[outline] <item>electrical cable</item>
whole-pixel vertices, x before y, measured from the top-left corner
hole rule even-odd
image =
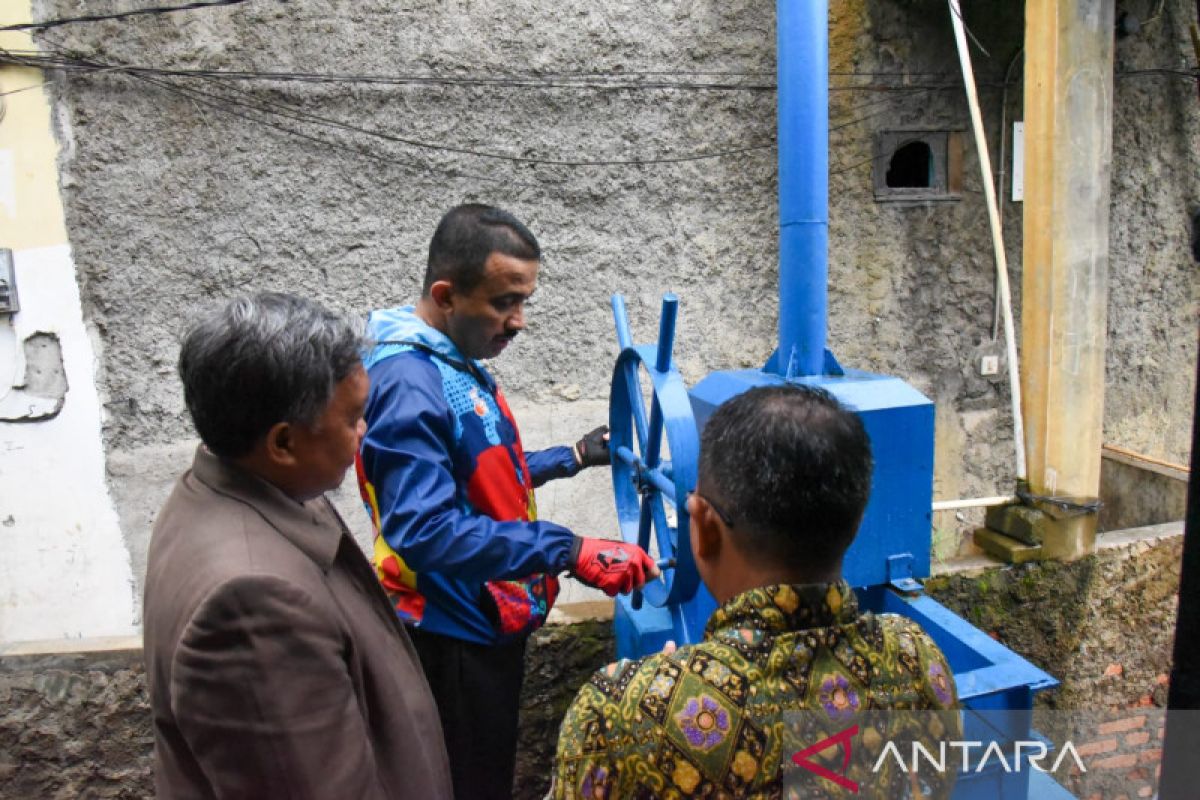
[[[41,83],[34,84],[16,89],[8,90],[0,93],[0,97],[5,97],[30,90],[44,87],[52,83],[54,81],[48,80]]]
[[[372,75],[364,74],[165,68],[123,64],[122,70],[174,77],[213,78],[241,81],[261,80],[266,81],[318,83],[354,83],[388,85],[480,86],[506,88],[617,90],[695,90],[768,92],[777,89],[774,83],[706,83],[675,81],[629,82],[630,73],[546,73],[506,77],[450,76],[431,74]],[[1,60],[42,68],[78,69],[83,66],[66,59],[55,59],[34,51],[0,51]],[[831,86],[829,91],[906,91],[941,87],[940,85],[914,84],[895,86],[866,84],[860,85]],[[831,73],[845,76],[909,78],[914,75],[945,75],[945,73],[902,73],[863,72],[859,73]],[[704,75],[710,73],[697,72],[693,75]]]
[[[469,156],[548,166],[627,166],[678,163],[726,157],[775,147],[772,142],[708,153],[691,154],[683,156],[631,159],[548,159],[500,154],[424,142],[314,114],[279,102],[256,100],[240,100],[196,89],[184,89],[161,79],[151,80],[152,71],[131,71],[127,65],[105,63],[70,54],[55,51],[55,64],[90,71],[121,72],[177,93],[186,92],[190,100],[203,100],[204,104],[225,110],[224,104],[231,103],[249,111],[280,116],[293,121],[335,128],[408,146]],[[299,132],[240,113],[239,117],[291,133],[314,142],[329,145],[329,140]],[[830,128],[831,132],[847,128],[887,112],[886,108],[871,114],[860,116]],[[952,85],[930,87],[902,87],[904,91],[916,94],[937,90],[958,88]],[[853,113],[887,102],[887,97],[856,106]],[[874,157],[831,174],[839,174],[876,159]],[[477,175],[467,175],[482,180],[497,180]],[[409,162],[398,162],[410,167],[417,166]],[[366,153],[370,152],[354,147],[355,152]],[[250,93],[236,90],[246,98]]]
[[[258,99],[255,103],[196,89],[188,89],[212,101],[231,103],[244,108],[265,113],[273,113],[297,121],[332,127],[411,147],[474,157],[518,163],[571,167],[602,166],[633,166],[680,163],[720,158],[773,147],[772,142],[736,148],[674,156],[660,156],[652,158],[620,159],[562,159],[540,158],[484,151],[423,141],[353,124],[305,111],[277,102]],[[123,65],[89,61],[88,66],[115,71],[123,71]],[[148,76],[130,73],[132,77],[151,80]]]
[[[1051,505],[1065,512],[1090,513],[1097,513],[1104,505],[1102,501],[1098,499],[1077,498],[1061,496],[1051,496],[1035,494],[1029,491],[1027,484],[1019,483],[1015,491],[1016,496],[1024,505],[1033,506],[1040,503]]]
[[[270,128],[288,135],[333,149],[351,152],[381,162],[417,170],[440,173],[453,178],[465,178],[492,183],[529,187],[534,185],[498,178],[408,161],[381,154],[364,147],[348,145],[300,131],[229,108],[226,104],[203,98],[193,96],[194,90],[175,86],[164,80],[143,76],[128,76],[134,79],[141,80],[168,92],[240,119]]]
[[[197,0],[199,1],[177,6],[143,8],[103,15],[90,15],[77,17],[49,20],[38,23],[28,23],[16,24],[0,27],[0,32],[28,30],[40,30],[72,24],[97,22],[122,19],[142,15],[163,14],[202,8],[234,5],[246,2],[246,0]]]
[[[976,46],[988,60],[992,58],[991,54],[985,48],[966,23],[964,16],[960,9],[956,8],[952,8],[953,12],[961,23],[965,32]]]

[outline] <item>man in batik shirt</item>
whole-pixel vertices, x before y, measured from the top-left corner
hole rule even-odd
[[[954,682],[943,653],[915,622],[897,615],[860,612],[855,594],[841,578],[842,559],[856,532],[869,496],[872,461],[869,441],[860,419],[823,390],[799,385],[752,389],[721,406],[708,421],[702,436],[698,487],[688,498],[691,546],[701,578],[720,605],[708,622],[704,642],[634,661],[623,660],[598,671],[581,690],[561,725],[552,795],[557,798],[781,797],[805,720],[824,720],[828,733],[846,729],[866,711],[892,709],[944,711],[919,717],[933,739],[950,738],[959,730]],[[913,778],[887,764],[857,796],[945,796],[953,776]],[[850,796],[838,783],[818,779],[785,785],[791,796]],[[832,773],[848,774],[836,747],[816,759]],[[890,733],[880,727],[878,736],[865,736],[862,750],[879,745]]]

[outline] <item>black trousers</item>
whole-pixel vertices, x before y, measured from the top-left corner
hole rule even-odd
[[[409,627],[409,633],[418,654],[438,708],[444,735],[456,800],[507,800],[511,799],[515,766],[519,705],[524,669],[525,638],[513,643],[493,646],[476,644]]]

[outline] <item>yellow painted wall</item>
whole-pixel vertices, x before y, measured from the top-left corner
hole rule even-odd
[[[18,250],[67,243],[67,238],[56,163],[58,147],[51,128],[51,109],[44,84],[46,79],[41,70],[3,65],[0,69],[0,102],[4,116],[0,123],[0,247]],[[22,0],[8,0],[0,5],[0,27],[31,21],[31,4]],[[0,32],[0,47],[12,51],[28,51],[36,47],[27,31]]]

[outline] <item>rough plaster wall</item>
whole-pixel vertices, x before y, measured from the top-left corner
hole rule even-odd
[[[605,401],[614,349],[606,297],[615,289],[627,294],[636,340],[653,338],[661,292],[676,290],[684,303],[675,353],[690,383],[712,370],[760,365],[775,345],[777,261],[774,91],[287,84],[182,82],[225,98],[216,104],[245,115],[232,101],[273,102],[426,142],[548,159],[638,159],[768,145],[735,156],[676,164],[603,167],[538,166],[447,154],[277,118],[272,121],[339,145],[308,142],[220,110],[117,75],[72,76],[56,85],[68,219],[88,314],[104,346],[103,385],[110,452],[167,474],[182,466],[152,457],[190,435],[173,371],[179,330],[197,306],[248,288],[290,289],[354,313],[411,299],[417,292],[428,235],[445,207],[469,198],[505,205],[529,222],[546,247],[545,265],[525,336],[493,365],[509,396],[534,416],[584,418],[574,407]],[[834,0],[831,4],[831,145],[830,346],[845,365],[901,376],[939,403],[935,497],[946,498],[1006,492],[1011,486],[1012,438],[1005,379],[978,376],[978,357],[1003,350],[993,339],[993,266],[978,166],[969,132],[963,138],[964,193],[958,202],[899,205],[873,202],[871,164],[875,131],[902,128],[970,129],[945,5],[931,0]],[[258,4],[54,30],[42,40],[106,59],[161,66],[380,74],[505,75],[545,72],[684,72],[689,80],[765,85],[774,83],[774,7],[768,3],[643,4],[481,0],[385,2],[312,1]],[[1110,314],[1110,329],[1128,351],[1154,356],[1140,367],[1165,406],[1150,434],[1112,401],[1109,419],[1145,438],[1181,426],[1192,357],[1174,333],[1189,317],[1176,308],[1131,304],[1137,315]],[[1007,3],[982,3],[964,13],[990,55],[974,52],[991,147],[999,145],[1000,81],[1022,41],[1022,9]],[[1187,163],[1198,128],[1192,119],[1172,123],[1192,139],[1179,143],[1165,130],[1143,144],[1164,168],[1153,184],[1128,169],[1129,191],[1114,190],[1114,203],[1151,219],[1183,192],[1165,165]],[[557,521],[590,530],[609,498],[602,483],[561,490]],[[1146,107],[1125,112],[1117,160],[1147,135],[1163,84],[1152,78],[1131,91]],[[1127,267],[1143,248],[1136,238],[1113,261],[1114,297],[1156,295],[1161,275]],[[1015,293],[1020,298],[1020,205],[1005,202],[1005,230]],[[935,516],[940,554],[952,553],[969,514]],[[1179,260],[1157,259],[1188,299],[1194,333],[1195,281]],[[79,12],[73,0],[44,0],[45,17]],[[1020,68],[1007,97],[1010,120],[1021,112]],[[113,472],[114,494],[136,498],[139,487]],[[136,554],[147,532],[142,525],[125,531]],[[1175,20],[1182,19],[1183,0],[1170,0]],[[126,506],[122,518],[153,516]]]
[[[1189,463],[1196,365],[1200,281],[1196,280],[1198,265],[1192,256],[1190,214],[1200,208],[1200,107],[1195,80],[1169,75],[1133,75],[1116,80],[1114,93],[1113,172],[1105,434],[1105,441],[1177,463]],[[1146,25],[1141,34],[1118,41],[1115,55],[1117,71],[1195,68],[1195,55],[1187,28],[1198,19],[1192,0],[1165,0],[1160,18]]]
[[[831,153],[830,340],[842,363],[904,378],[937,403],[934,498],[948,499],[1005,493],[1011,490],[1014,452],[1002,328],[993,340],[995,267],[979,167],[946,3],[929,0],[898,2],[848,0],[831,3]],[[962,131],[962,199],[946,202],[877,203],[873,199],[874,137],[879,130],[924,130]],[[995,167],[999,169],[999,125],[1005,71],[1024,38],[1021,6],[968,3],[965,18],[990,55],[972,49],[982,111]],[[1004,235],[1017,318],[1020,302],[1021,210],[1004,196]],[[934,514],[935,557],[953,555],[959,544],[958,531],[966,524],[983,521],[981,511]],[[1016,69],[1007,96],[1007,118],[1019,113],[1022,90]],[[1000,355],[1001,373],[987,378],[978,374],[981,355]],[[910,76],[900,81],[887,76],[902,70]],[[842,88],[863,86],[888,87],[886,91]],[[847,72],[873,73],[876,77],[844,76]]]

